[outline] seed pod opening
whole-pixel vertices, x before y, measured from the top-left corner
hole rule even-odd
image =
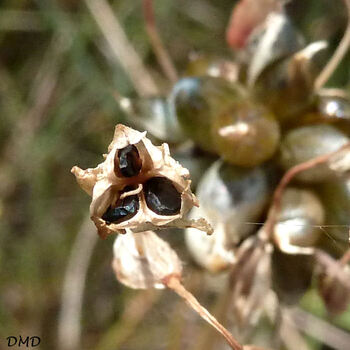
[[[144,186],[144,190],[146,203],[149,209],[150,209],[159,215],[175,215],[179,213],[181,208],[181,194],[177,191],[175,187],[171,181],[165,178],[161,177],[154,177],[147,181]]]
[[[135,145],[129,145],[117,151],[114,161],[114,166],[117,176],[120,176],[120,174],[125,177],[132,177],[137,175],[140,173],[142,166],[142,161],[140,157],[139,153]]]
[[[189,172],[170,156],[168,145],[163,143],[159,148],[153,144],[144,134],[120,124],[116,128],[113,140],[108,148],[108,153],[102,163],[93,169],[83,170],[77,167],[73,167],[72,171],[81,187],[93,197],[90,207],[90,215],[98,230],[99,235],[104,238],[113,233],[125,233],[127,229],[138,232],[169,227],[193,227],[211,234],[213,229],[203,218],[196,220],[188,220],[184,217],[193,206],[198,206],[198,202],[191,190],[190,185]]]

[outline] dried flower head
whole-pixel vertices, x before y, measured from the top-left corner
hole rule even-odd
[[[212,234],[212,228],[204,219],[194,220],[185,220],[184,215],[194,206],[198,206],[198,202],[195,196],[191,191],[190,186],[189,172],[170,156],[168,145],[163,143],[160,147],[154,146],[146,136],[146,132],[142,133],[118,123],[115,130],[114,138],[108,148],[108,152],[103,163],[99,164],[96,168],[83,170],[76,166],[72,168],[72,172],[76,177],[78,183],[88,194],[92,195],[92,201],[90,207],[90,215],[98,230],[99,235],[103,238],[112,233],[125,233],[125,229],[131,229],[134,233],[152,229],[158,229],[162,227],[194,227]]]
[[[112,265],[118,280],[125,285],[131,288],[137,289],[158,288],[166,288],[162,281],[172,275],[181,278],[182,266],[181,262],[176,253],[168,244],[151,231],[147,231],[134,234],[118,235],[114,244],[114,259]]]

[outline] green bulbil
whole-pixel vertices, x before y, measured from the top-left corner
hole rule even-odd
[[[216,153],[215,147],[211,135],[211,129],[212,119],[216,117],[224,107],[236,99],[241,97],[241,88],[235,84],[231,84],[224,80],[219,78],[205,77],[196,78],[184,78],[178,81],[174,87],[170,98],[173,104],[179,122],[185,134],[204,150],[214,153]]]
[[[218,152],[224,160],[232,164],[247,167],[252,167],[258,165],[272,157],[278,146],[280,138],[280,131],[279,126],[273,115],[264,106],[247,101],[233,101],[222,113],[217,115],[213,120],[212,131],[214,143]]]

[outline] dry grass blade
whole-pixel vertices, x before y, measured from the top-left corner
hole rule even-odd
[[[172,290],[185,300],[186,303],[199,314],[202,318],[216,329],[222,335],[233,350],[243,350],[243,348],[235,338],[231,334],[225,327],[220,324],[215,317],[210,314],[208,310],[204,308],[192,294],[186,290],[182,284],[177,276],[170,276],[162,282],[168,287],[168,288]]]
[[[349,48],[350,44],[350,0],[344,0],[345,5],[347,10],[348,19],[348,23],[343,37],[332,57],[316,79],[314,84],[314,88],[316,91],[323,87],[326,83],[344,57]]]
[[[348,350],[350,342],[350,334],[330,324],[325,321],[318,318],[300,309],[295,309],[288,312],[296,328],[305,333],[308,334],[334,349],[339,350]]]
[[[79,348],[81,335],[81,315],[86,276],[91,256],[96,243],[98,236],[92,223],[88,216],[84,221],[76,237],[68,263],[64,279],[61,300],[61,308],[58,323],[58,342],[60,350],[71,350]]]
[[[114,15],[111,6],[104,0],[85,0],[86,4],[101,30],[113,53],[117,60],[129,76],[136,90],[140,96],[155,95],[159,93],[157,86],[153,79],[144,66],[136,51],[135,50],[128,40],[124,31],[118,20]]]
[[[158,32],[156,24],[153,4],[153,0],[143,0],[143,11],[145,20],[145,24],[148,35],[155,54],[160,65],[164,73],[171,82],[174,83],[177,81],[178,77],[175,67],[170,56],[165,48]]]

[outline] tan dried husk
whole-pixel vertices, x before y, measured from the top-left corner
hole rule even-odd
[[[319,292],[324,302],[329,313],[333,315],[337,315],[346,310],[350,303],[350,270],[348,265],[344,266],[326,253],[319,251],[316,255],[318,264],[317,268],[318,278],[318,286]]]
[[[128,233],[124,235],[118,235],[114,244],[114,258],[112,264],[115,273],[118,280],[125,285],[131,288],[137,289],[160,288],[165,288],[163,281],[171,276],[175,276],[181,279],[182,268],[182,264],[175,251],[169,245],[169,244],[160,238],[152,231],[146,231],[133,234]]]
[[[103,238],[112,233],[125,233],[125,229],[129,228],[134,232],[139,232],[167,227],[177,227],[181,228],[190,227],[205,231],[209,234],[212,233],[212,228],[203,218],[196,220],[188,220],[183,217],[193,206],[198,206],[198,200],[191,191],[190,186],[189,172],[170,156],[168,145],[164,143],[159,147],[153,145],[146,136],[146,132],[142,133],[119,123],[115,129],[114,137],[108,148],[108,154],[104,155],[105,160],[95,168],[83,170],[76,166],[72,168],[72,172],[76,177],[78,183],[92,198],[90,209],[90,215],[98,230],[99,235]],[[168,216],[158,215],[147,207],[143,193],[143,183],[153,177],[164,177],[170,179],[181,196],[181,209],[179,214]],[[102,218],[108,207],[120,198],[120,193],[127,185],[135,185],[138,189],[123,194],[123,197],[138,194],[140,207],[136,215],[131,218],[120,223],[107,224]],[[118,176],[114,170],[114,161],[117,151],[129,145],[134,145],[137,149],[142,162],[141,172],[136,176],[129,178]]]
[[[185,239],[187,247],[198,264],[205,268],[209,271],[214,273],[223,271],[233,265],[235,261],[235,257],[232,244],[231,243],[226,229],[224,223],[221,222],[211,221],[214,230],[214,234],[209,236],[207,235],[199,235],[190,228],[185,230]],[[197,216],[197,215],[206,217],[205,210],[201,208],[194,208],[191,210],[190,217]]]
[[[264,307],[265,298],[271,287],[271,254],[273,250],[272,245],[265,240],[261,239],[264,235],[263,229],[261,229],[256,236],[248,237],[236,251],[236,262],[231,273],[231,293],[234,322],[235,326],[242,332],[258,321]]]

